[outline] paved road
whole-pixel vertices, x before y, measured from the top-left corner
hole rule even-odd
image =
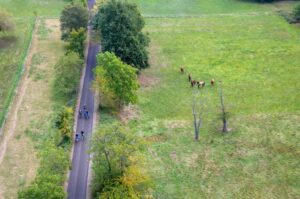
[[[73,156],[72,165],[72,169],[70,175],[68,186],[68,199],[85,199],[87,195],[87,189],[89,166],[89,155],[87,151],[92,131],[93,125],[94,99],[94,93],[91,89],[91,83],[93,79],[93,74],[92,70],[96,65],[96,56],[99,51],[99,45],[94,43],[90,43],[88,51],[87,61],[83,86],[80,104],[81,110],[83,106],[86,105],[89,112],[90,118],[88,119],[78,119],[77,127],[76,128],[76,132],[80,135],[82,129],[85,133],[85,139],[78,142],[74,144]],[[89,0],[88,3],[89,8],[93,8],[92,7],[95,1],[93,0]]]

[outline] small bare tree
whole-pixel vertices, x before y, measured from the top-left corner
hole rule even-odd
[[[195,140],[198,141],[199,139],[200,129],[202,125],[202,116],[204,108],[204,102],[201,91],[195,89],[193,92],[192,109],[193,116],[194,120],[194,124]]]
[[[223,133],[227,133],[228,131],[228,112],[226,112],[224,102],[223,90],[222,86],[222,82],[220,82],[220,95],[221,111],[221,117],[223,124],[222,131]]]

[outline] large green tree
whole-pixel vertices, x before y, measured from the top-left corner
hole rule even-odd
[[[61,14],[60,20],[61,24],[62,38],[64,40],[68,39],[69,36],[72,30],[76,30],[76,31],[82,28],[86,29],[87,27],[89,17],[87,9],[80,5],[76,4],[72,5],[69,5],[65,7]]]
[[[95,195],[100,195],[100,198],[122,198],[126,199],[133,198],[144,198],[142,196],[147,189],[149,180],[147,176],[141,172],[140,166],[143,161],[138,152],[144,147],[144,143],[142,139],[136,136],[126,128],[117,122],[106,125],[103,125],[99,131],[95,133],[93,138],[92,151],[94,153],[93,164],[94,175],[93,184],[93,191]]]
[[[102,45],[103,51],[107,51],[114,52],[123,61],[128,64],[140,69],[149,66],[148,61],[148,53],[146,49],[149,43],[149,39],[147,35],[142,32],[142,30],[145,24],[144,20],[139,11],[136,5],[126,2],[112,0],[100,6],[98,11],[93,20],[94,29],[101,31]]]
[[[124,104],[135,103],[137,100],[137,96],[136,92],[139,87],[137,79],[136,69],[124,63],[113,53],[109,52],[98,54],[97,59],[98,64],[94,71],[95,75],[95,81],[94,85],[99,88],[102,93],[107,97],[109,97],[119,106]]]

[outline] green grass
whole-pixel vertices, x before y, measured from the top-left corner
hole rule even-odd
[[[179,3],[173,4],[168,1],[146,1],[149,3],[140,4],[145,15],[167,15],[177,13],[178,10],[187,15],[194,14],[207,6],[204,12],[213,14],[195,18],[147,18],[145,31],[149,32],[151,39],[151,67],[141,74],[147,77],[149,85],[139,90],[139,106],[141,113],[140,119],[131,121],[129,125],[141,135],[146,137],[151,143],[147,154],[148,170],[154,181],[153,194],[155,198],[171,199],[226,198],[299,198],[300,194],[299,148],[300,94],[300,62],[299,58],[300,46],[300,29],[287,23],[284,19],[274,14],[270,14],[219,16],[214,13],[228,13],[249,12],[251,7],[255,10],[274,11],[273,5],[263,5],[262,9],[256,4],[232,1],[232,8],[223,6],[225,1],[201,1],[202,8],[196,3],[188,5],[185,1],[172,1]],[[213,87],[209,85],[201,90],[205,106],[199,143],[193,140],[193,125],[191,105],[193,90],[187,80],[188,71],[195,79],[209,81],[214,77],[218,83]],[[223,88],[225,96],[225,103],[231,115],[229,122],[230,133],[224,135],[219,132],[222,124],[219,118],[220,109],[218,92],[219,81],[223,81]],[[187,72],[184,76],[179,73],[179,66],[184,66]],[[283,9],[288,9],[287,3]]]
[[[16,19],[15,23],[18,28],[16,32],[18,38],[17,42],[12,45],[8,48],[4,49],[0,49],[0,129],[3,122],[6,114],[8,110],[8,107],[12,98],[14,94],[14,91],[21,75],[23,68],[23,63],[25,58],[27,54],[27,50],[29,46],[34,25],[34,18]]]
[[[0,128],[1,128],[10,103],[13,96],[15,88],[22,72],[23,64],[31,38],[31,34],[33,29],[34,16],[33,12],[36,11],[39,16],[44,16],[58,17],[64,5],[66,5],[67,1],[61,0],[56,0],[44,1],[40,0],[36,1],[32,0],[0,0],[0,10],[8,13],[11,17],[13,22],[15,23],[16,29],[15,31],[18,37],[18,41],[14,44],[8,48],[4,49],[0,49]],[[43,32],[43,38],[47,33],[48,32]]]
[[[30,17],[34,16],[34,12],[36,12],[38,16],[49,16],[56,17],[60,15],[60,12],[64,6],[65,6],[68,1],[62,0],[46,0],[48,1],[42,0],[0,0],[0,6],[1,10],[5,10],[6,12],[10,13],[14,16],[25,17]]]

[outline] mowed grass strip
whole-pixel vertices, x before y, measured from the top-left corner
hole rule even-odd
[[[298,57],[300,50],[299,28],[289,25],[281,17],[273,15],[267,16],[256,16],[215,16],[202,18],[178,19],[146,19],[147,26],[145,31],[149,31],[152,41],[150,49],[151,55],[151,68],[144,71],[141,77],[142,87],[139,92],[140,100],[141,119],[130,122],[130,126],[143,135],[147,137],[150,143],[149,152],[145,154],[148,158],[148,170],[154,178],[154,198],[186,198],[296,198],[300,195],[299,172],[299,136],[300,102],[300,84],[298,80],[300,76],[300,61]],[[187,73],[191,73],[193,79],[204,80],[209,84],[201,92],[203,96],[205,107],[203,115],[203,126],[201,130],[199,143],[193,140],[193,125],[191,104],[193,91],[188,82]],[[225,135],[220,134],[222,123],[219,117],[220,110],[218,93],[219,89],[219,81],[223,81],[223,89],[225,96],[225,103],[231,115],[229,122],[230,133]],[[212,77],[218,82],[214,87],[210,86],[209,82]],[[187,70],[183,76],[178,69],[182,66]]]

